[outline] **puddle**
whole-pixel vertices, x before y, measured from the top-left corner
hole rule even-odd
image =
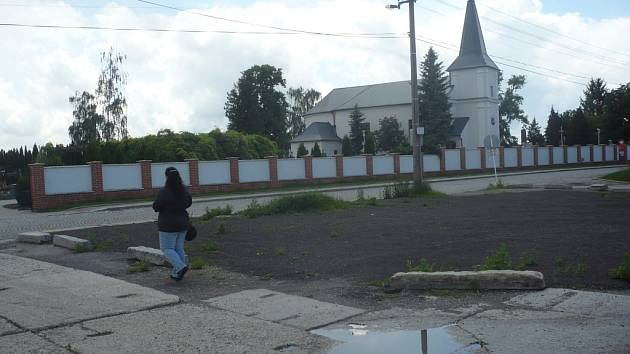
[[[423,330],[395,330],[389,331],[381,329],[370,329],[364,325],[350,324],[349,328],[329,329],[317,329],[310,332],[342,342],[330,349],[329,354],[380,354],[384,353],[415,354],[465,353],[475,353],[482,347],[477,343],[461,343],[448,331],[452,326],[448,326]]]

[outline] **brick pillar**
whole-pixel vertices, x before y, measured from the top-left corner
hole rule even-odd
[[[312,156],[308,155],[303,157],[304,160],[305,176],[306,179],[313,179],[313,160]]]
[[[589,162],[594,162],[594,145],[592,144],[590,144],[588,145],[590,153]]]
[[[534,146],[533,149],[533,159],[534,167],[538,167],[539,166],[538,151],[538,146]]]
[[[549,165],[553,165],[554,164],[553,147],[552,145],[547,145],[549,158]]]
[[[278,172],[278,160],[277,156],[267,156],[269,157],[264,157],[268,160],[269,170],[270,182],[272,186],[277,186],[279,185]]]
[[[478,149],[480,156],[480,168],[482,169],[486,169],[487,167],[486,156],[486,152],[485,147],[479,147]]]
[[[617,144],[613,145],[613,160],[618,160],[618,152],[617,154],[618,148],[617,150],[617,145],[615,145]]]
[[[102,165],[102,161],[92,161],[87,163],[91,168],[91,176],[92,190],[97,196],[101,196],[104,194],[103,185]]]
[[[446,170],[445,165],[446,159],[445,148],[441,148],[440,151],[440,170],[443,174]]]
[[[391,155],[393,159],[394,170],[394,174],[397,175],[401,174],[400,173],[400,154],[398,153],[393,153],[389,155]]]
[[[343,178],[343,155],[337,154],[339,155],[335,155],[336,163],[336,177],[339,178]]]
[[[602,162],[605,162],[606,160],[606,146],[605,144],[601,144],[602,158]]]
[[[578,163],[581,163],[582,161],[581,145],[576,145],[577,159]]]
[[[366,167],[366,172],[367,176],[373,176],[373,155],[369,154],[362,154],[364,155],[361,155],[365,157]]]
[[[152,189],[152,183],[151,160],[141,160],[137,162],[140,164],[141,170],[141,175],[142,187],[144,190],[148,190]]]
[[[500,147],[499,148],[499,166],[500,168],[504,168],[505,166],[505,160],[504,147],[502,146]]]
[[[522,159],[522,146],[519,146],[515,149],[517,149],[517,167],[520,168],[523,166]]]
[[[466,170],[466,149],[465,147],[461,147],[460,150],[460,166],[461,170]]]
[[[30,174],[30,188],[32,203],[32,210],[40,210],[46,207],[44,203],[45,191],[44,164],[40,163],[29,164]]]
[[[238,157],[229,157],[228,160],[229,160],[230,170],[230,180],[231,184],[238,184],[240,183],[239,172],[239,168]]]
[[[569,163],[568,162],[568,147],[567,145],[563,145],[563,159],[565,164]]]
[[[185,160],[188,164],[189,170],[190,184],[191,184],[190,188],[192,193],[195,193],[199,191],[199,160],[197,159],[187,159]]]

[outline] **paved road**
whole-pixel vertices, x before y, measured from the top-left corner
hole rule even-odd
[[[13,202],[0,200],[0,241],[15,238],[18,233],[28,231],[56,230],[74,228],[143,222],[151,221],[156,219],[156,215],[150,207],[145,204],[137,204],[132,208],[113,208],[93,207],[57,212],[34,213],[30,211],[19,211],[5,208],[1,206]],[[508,173],[499,175],[504,184],[533,184],[537,186],[548,184],[590,184],[598,181],[598,177],[620,169],[620,167],[605,167],[605,168],[569,170],[548,172],[524,173]],[[430,181],[433,188],[448,194],[458,194],[482,190],[495,180],[493,176],[482,176],[481,177],[449,178],[440,178]],[[254,198],[259,202],[264,202],[274,197],[267,194],[257,194],[226,197],[196,199],[191,210],[193,215],[201,215],[206,209],[229,204],[236,210],[241,210],[251,203]],[[363,191],[365,197],[380,197],[383,185],[375,187],[357,187],[331,188],[324,193],[346,200],[353,200],[357,198],[358,189]],[[297,193],[294,191],[286,193]]]

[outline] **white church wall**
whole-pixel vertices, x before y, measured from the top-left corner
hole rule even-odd
[[[466,169],[480,169],[481,167],[481,154],[479,149],[466,149]]]
[[[534,166],[534,149],[532,148],[522,148],[522,166]]]
[[[458,149],[446,149],[445,151],[444,149],[445,164],[445,168],[447,171],[460,170],[461,168],[461,163],[460,150]]]
[[[518,165],[517,149],[515,148],[505,148],[504,151],[504,167],[517,167]]]

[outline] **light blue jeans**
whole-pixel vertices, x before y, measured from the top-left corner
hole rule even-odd
[[[163,232],[159,231],[160,247],[166,257],[173,266],[171,275],[176,276],[178,272],[186,266],[186,256],[184,252],[184,247],[186,231],[176,232]]]

